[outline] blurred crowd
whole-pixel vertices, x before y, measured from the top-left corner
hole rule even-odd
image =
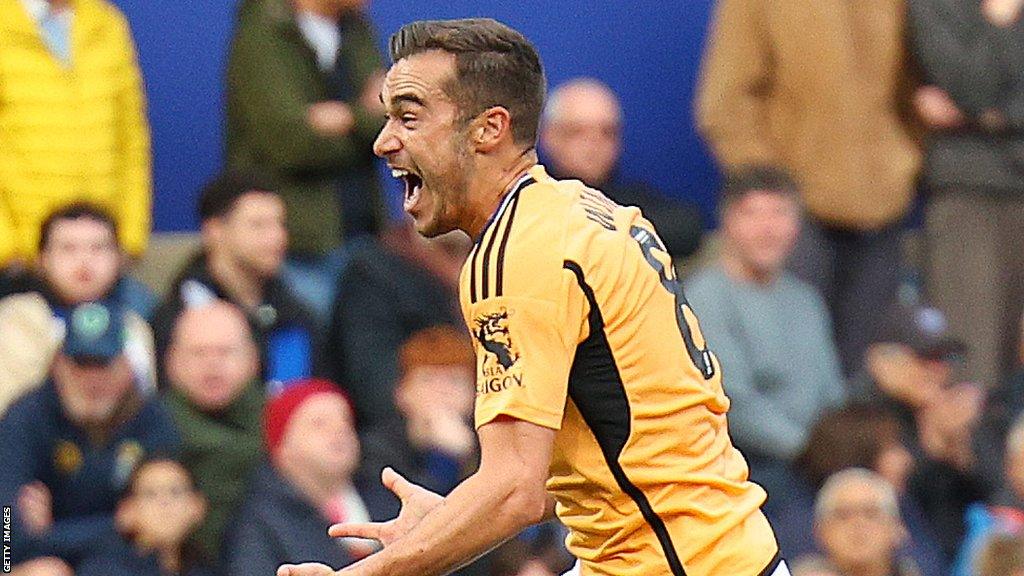
[[[328,537],[328,524],[390,519],[400,504],[387,489],[397,474],[444,494],[475,469],[478,452],[472,421],[477,362],[458,307],[457,280],[471,241],[457,234],[424,240],[403,220],[389,220],[372,145],[384,117],[379,95],[385,67],[364,0],[241,0],[228,56],[225,166],[199,193],[200,248],[167,286],[148,286],[132,275],[150,237],[151,161],[142,79],[126,19],[108,0],[0,0],[0,478],[0,504],[12,507],[12,572],[21,576],[236,576],[273,573],[281,562],[318,561],[341,567],[375,552],[376,542]],[[717,0],[697,90],[697,123],[722,172],[717,233],[706,238],[697,207],[621,174],[623,115],[616,94],[597,78],[578,78],[551,88],[541,122],[539,153],[553,176],[579,179],[621,204],[641,206],[685,277],[687,296],[723,369],[732,438],[770,496],[764,507],[795,576],[1024,576],[1024,0],[772,0]],[[571,566],[557,523],[534,527],[460,572],[467,576],[555,576]],[[908,232],[907,219],[916,204],[923,206],[923,226]]]

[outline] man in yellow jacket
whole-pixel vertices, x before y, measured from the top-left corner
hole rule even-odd
[[[87,200],[107,208],[116,217],[123,246],[130,254],[139,255],[145,248],[150,228],[151,185],[149,132],[146,119],[142,81],[128,24],[123,15],[106,0],[0,0],[0,268],[16,262],[31,262],[37,249],[40,222],[56,208],[76,200]]]

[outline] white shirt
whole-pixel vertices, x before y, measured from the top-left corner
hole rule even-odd
[[[321,15],[299,10],[296,15],[296,20],[299,28],[305,39],[316,54],[319,67],[325,71],[334,70],[341,41],[340,31],[337,22]]]
[[[70,53],[71,31],[74,13],[73,9],[69,6],[58,11],[54,12],[48,0],[21,0],[26,11],[39,27],[44,41],[53,53],[67,65],[70,61]]]

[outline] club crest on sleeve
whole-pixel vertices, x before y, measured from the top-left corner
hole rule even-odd
[[[503,306],[496,311],[484,313],[475,317],[473,321],[473,334],[482,349],[480,383],[478,387],[478,393],[503,390],[511,386],[522,386],[522,377],[515,368],[520,356],[511,336],[509,325],[509,318],[511,313]]]

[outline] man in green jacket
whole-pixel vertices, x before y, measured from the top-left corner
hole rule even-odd
[[[244,497],[248,479],[263,454],[261,416],[265,400],[265,387],[257,378],[258,370],[257,349],[244,316],[234,305],[221,301],[206,306],[187,309],[179,318],[167,356],[168,372],[172,385],[164,400],[183,438],[182,461],[195,477],[197,486],[209,502],[209,511],[205,520],[192,537],[207,561],[217,561],[227,523]]]
[[[376,174],[372,143],[382,123],[383,109],[378,98],[383,71],[375,34],[364,12],[366,0],[242,0],[230,53],[227,74],[227,158],[231,166],[268,171],[284,185],[281,192],[286,203],[291,250],[285,278],[324,321],[327,317],[342,258],[339,248],[345,239],[378,232],[385,215]]]

